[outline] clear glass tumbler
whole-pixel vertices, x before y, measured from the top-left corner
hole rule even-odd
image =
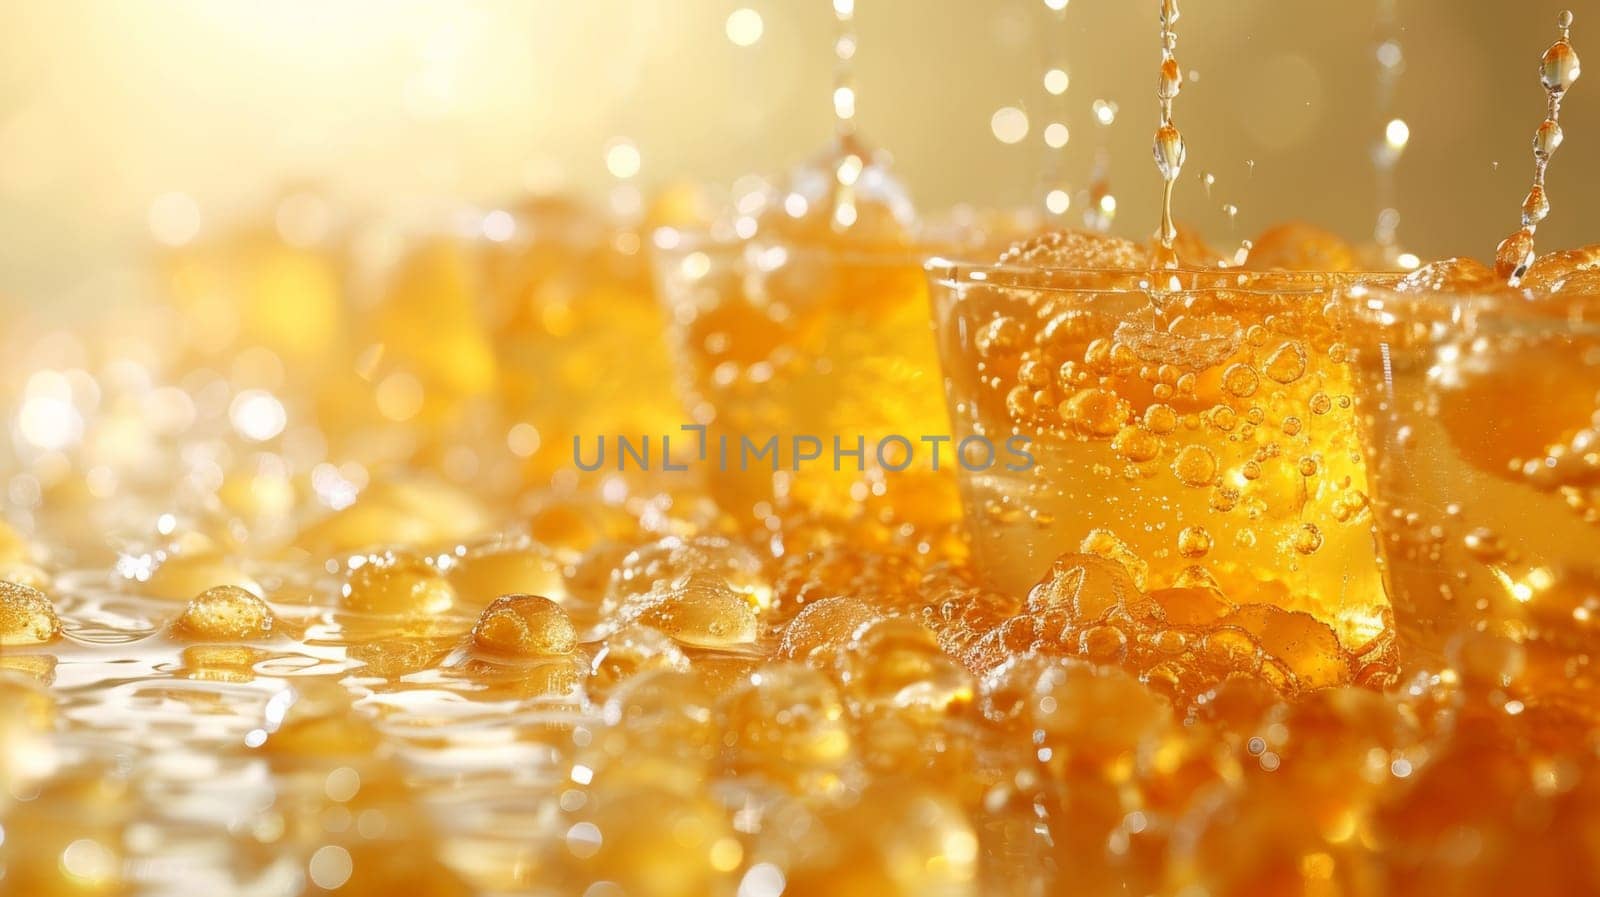
[[[703,463],[711,465],[706,484],[722,506],[746,521],[766,519],[788,507],[847,515],[883,485],[884,475],[910,477],[931,472],[924,438],[948,434],[948,421],[940,389],[938,362],[928,324],[928,293],[921,266],[927,254],[909,246],[875,249],[751,240],[717,240],[681,231],[663,230],[655,234],[657,291],[668,310],[670,339],[677,355],[680,382],[692,423],[706,427]],[[776,455],[752,455],[746,444],[760,451],[776,436]]]
[[[1309,613],[1334,630],[1344,648],[1359,656],[1385,635],[1387,611],[1366,497],[1367,475],[1358,440],[1347,351],[1332,304],[1334,280],[1327,275],[1213,270],[1112,271],[963,265],[934,261],[929,266],[937,339],[956,440],[1025,441],[1031,462],[959,471],[976,566],[992,588],[1023,594],[1067,551],[1117,559],[1144,590],[1191,587],[1217,589],[1232,605],[1265,604]]]
[[[1347,297],[1363,427],[1376,516],[1403,662],[1413,670],[1441,671],[1472,633],[1487,633],[1525,644],[1527,661],[1547,661],[1546,673],[1557,678],[1591,677],[1585,658],[1600,645],[1600,291],[1574,284],[1539,296],[1506,289],[1417,293],[1356,286]]]

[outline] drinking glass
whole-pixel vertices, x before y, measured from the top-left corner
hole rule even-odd
[[[1504,289],[1419,292],[1356,286],[1344,302],[1350,312],[1358,413],[1364,430],[1373,501],[1403,663],[1412,669],[1440,671],[1453,645],[1475,633],[1488,633],[1526,644],[1529,658],[1546,660],[1557,678],[1580,674],[1570,663],[1600,646],[1595,627],[1600,614],[1600,291],[1574,284],[1539,295]]]
[[[657,291],[665,307],[690,424],[706,427],[702,434],[683,436],[690,459],[710,466],[706,485],[722,506],[748,522],[790,507],[846,516],[892,480],[932,474],[926,438],[948,434],[948,420],[941,395],[938,362],[928,324],[928,293],[921,266],[929,252],[911,244],[858,247],[761,240],[721,239],[685,231],[663,230],[655,234]],[[775,436],[775,453],[756,454]]]
[[[1234,605],[1265,604],[1307,612],[1334,629],[1344,647],[1358,654],[1385,633],[1386,606],[1367,503],[1367,472],[1358,444],[1347,351],[1332,304],[1335,280],[1331,275],[1210,270],[1075,270],[998,265],[974,266],[935,260],[928,265],[939,350],[957,443],[1026,445],[1027,463],[965,464],[958,470],[977,569],[992,588],[1023,594],[1067,551],[1099,555],[1118,561],[1143,589],[1213,588]]]

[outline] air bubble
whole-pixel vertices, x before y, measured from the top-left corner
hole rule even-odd
[[[1292,542],[1295,551],[1303,555],[1312,555],[1322,547],[1324,539],[1320,530],[1315,524],[1305,523],[1295,532]]]
[[[1227,368],[1223,375],[1223,387],[1232,395],[1243,398],[1254,394],[1258,387],[1259,380],[1255,370],[1246,364],[1237,363]]]
[[[1308,359],[1305,348],[1298,342],[1288,342],[1277,348],[1267,360],[1265,366],[1266,375],[1279,383],[1288,384],[1297,380],[1306,373]]]
[[[1216,457],[1210,449],[1204,446],[1191,444],[1180,450],[1172,465],[1173,472],[1184,484],[1193,487],[1209,486],[1216,480],[1218,465]]]
[[[1178,550],[1181,555],[1188,558],[1197,558],[1202,557],[1208,553],[1212,545],[1212,539],[1209,533],[1204,527],[1195,526],[1182,529],[1178,535]]]

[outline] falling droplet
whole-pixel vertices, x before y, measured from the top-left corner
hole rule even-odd
[[[1510,285],[1515,286],[1533,263],[1535,256],[1534,235],[1532,227],[1525,227],[1503,240],[1497,248],[1495,259],[1495,268],[1497,275],[1505,278]]]
[[[1546,50],[1541,59],[1540,79],[1547,95],[1546,116],[1535,132],[1532,145],[1535,162],[1533,183],[1521,207],[1521,228],[1500,243],[1495,254],[1495,273],[1513,287],[1517,286],[1536,258],[1535,235],[1537,228],[1549,214],[1550,204],[1545,185],[1546,170],[1550,159],[1562,143],[1563,135],[1559,122],[1560,105],[1565,94],[1578,79],[1581,69],[1578,55],[1570,42],[1570,30],[1573,18],[1569,9],[1561,13],[1556,21],[1561,36]]]
[[[857,39],[854,22],[854,0],[833,0],[832,4],[835,16],[835,63],[833,101],[836,143],[841,148],[850,145],[855,134],[856,92],[853,61],[857,46]],[[855,177],[848,177],[849,166],[842,164],[835,168],[836,184],[831,220],[835,229],[848,230],[858,219],[855,197]]]
[[[1539,158],[1549,158],[1560,146],[1563,139],[1563,133],[1557,121],[1547,119],[1540,126],[1536,133],[1533,144],[1535,155]],[[1498,161],[1494,164],[1498,168]]]
[[[1173,100],[1181,90],[1182,76],[1175,54],[1177,38],[1174,27],[1180,16],[1177,0],[1162,0],[1160,21],[1161,61],[1156,91],[1160,106],[1160,122],[1153,142],[1153,156],[1163,180],[1161,220],[1157,234],[1162,250],[1158,255],[1157,264],[1176,267],[1178,260],[1173,248],[1177,233],[1172,213],[1172,197],[1175,185],[1186,157],[1186,150],[1182,136],[1172,119]]]
[[[1543,57],[1541,67],[1541,81],[1546,90],[1553,94],[1561,94],[1571,87],[1581,73],[1580,59],[1566,37],[1556,42],[1548,49]]]
[[[836,134],[841,140],[854,134],[855,94],[853,60],[857,44],[854,22],[854,0],[833,0],[832,4],[835,16],[835,53],[836,59],[833,96]]]
[[[1175,58],[1167,58],[1161,64],[1157,87],[1157,94],[1160,99],[1169,100],[1176,98],[1180,93],[1182,85],[1182,76]]]
[[[1396,18],[1396,0],[1380,0],[1378,15],[1380,41],[1375,55],[1379,66],[1377,81],[1377,110],[1380,122],[1384,122],[1382,137],[1373,150],[1372,157],[1376,178],[1376,218],[1374,237],[1384,260],[1395,261],[1400,254],[1397,235],[1400,214],[1396,208],[1395,169],[1410,136],[1409,126],[1404,120],[1391,115],[1397,83],[1403,68],[1403,55]]]
[[[1066,4],[1064,0],[1060,4],[1046,3],[1047,19],[1044,30],[1046,67],[1042,79],[1045,95],[1043,99],[1049,122],[1042,131],[1047,149],[1040,172],[1040,188],[1046,213],[1058,219],[1069,210],[1071,202],[1065,170],[1064,149],[1070,140],[1070,131],[1065,121],[1070,106],[1065,97],[1070,85],[1066,55]]]
[[[1186,151],[1183,139],[1176,127],[1169,124],[1161,126],[1157,132],[1153,148],[1154,157],[1159,171],[1166,182],[1176,180],[1186,159]]]
[[[1522,208],[1522,222],[1524,227],[1535,227],[1545,219],[1549,212],[1550,206],[1543,187],[1536,184],[1531,188],[1524,201]]]

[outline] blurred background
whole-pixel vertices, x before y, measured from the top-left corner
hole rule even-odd
[[[828,0],[533,0],[406,2],[395,0],[146,0],[0,4],[0,308],[49,307],[76,314],[112,301],[155,245],[179,245],[265,207],[289,185],[315,184],[358,217],[439,215],[457,203],[506,204],[529,192],[567,191],[605,203],[619,184],[643,195],[684,180],[726,185],[740,174],[777,172],[815,154],[830,137],[834,25]],[[1387,139],[1405,141],[1394,168],[1399,243],[1422,257],[1467,253],[1484,259],[1514,226],[1531,174],[1530,137],[1544,110],[1536,68],[1563,4],[1522,0],[1190,0],[1184,3],[1177,57],[1189,77],[1175,110],[1191,151],[1177,195],[1177,213],[1225,246],[1284,218],[1306,218],[1358,241],[1370,240],[1381,202],[1373,155]],[[1069,183],[1081,187],[1101,153],[1120,207],[1113,230],[1143,237],[1156,227],[1158,184],[1148,147],[1156,116],[1157,0],[1070,0],[1058,14],[1040,0],[858,0],[858,123],[862,136],[890,152],[919,209],[1040,204],[1049,123],[1067,126],[1060,161]],[[1578,83],[1562,110],[1567,141],[1548,174],[1554,211],[1539,235],[1542,249],[1595,239],[1585,222],[1600,186],[1583,165],[1600,147],[1600,84]],[[1600,28],[1600,10],[1579,6],[1572,38],[1581,55]],[[1042,74],[1056,64],[1071,75],[1064,94],[1048,93]]]

